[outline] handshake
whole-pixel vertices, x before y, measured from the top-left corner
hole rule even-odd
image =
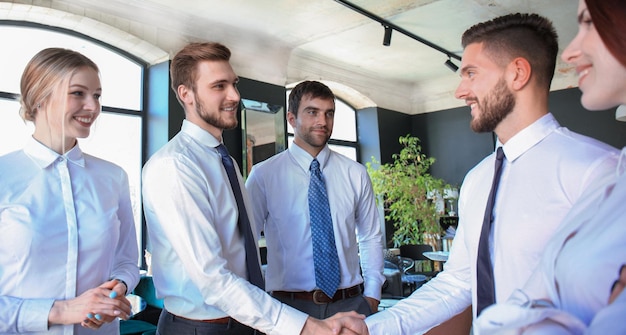
[[[324,320],[320,320],[309,317],[306,322],[301,334],[302,335],[324,334],[343,335],[369,335],[369,332],[365,323],[365,315],[359,314],[353,311],[349,312],[344,312],[338,313]]]

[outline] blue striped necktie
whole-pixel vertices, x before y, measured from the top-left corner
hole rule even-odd
[[[333,297],[340,283],[340,273],[338,256],[335,242],[333,225],[328,198],[324,181],[320,169],[320,165],[317,159],[313,159],[310,168],[310,183],[308,193],[309,209],[311,226],[314,264],[315,269],[316,285],[329,297]]]

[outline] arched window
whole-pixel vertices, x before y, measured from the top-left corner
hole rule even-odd
[[[356,110],[337,97],[335,100],[335,114],[333,130],[329,143],[329,147],[333,150],[340,153],[358,162],[358,150],[357,133]],[[289,123],[287,123],[288,141],[288,146],[292,144],[294,136],[293,129]],[[287,104],[288,102],[288,97],[291,91],[292,90],[287,90]]]
[[[120,165],[128,173],[139,247],[141,248],[141,188],[140,183],[142,159],[142,100],[144,64],[128,54],[90,38],[68,30],[54,29],[46,26],[20,22],[1,22],[0,27],[0,44],[4,46],[0,56],[0,64],[2,71],[0,78],[0,155],[19,149],[24,146],[24,141],[32,134],[34,127],[30,122],[24,122],[19,115],[19,86],[21,75],[28,61],[40,50],[50,47],[60,47],[75,50],[87,56],[97,64],[101,72],[102,94],[102,112],[93,127],[89,138],[79,140],[81,149],[85,152]]]

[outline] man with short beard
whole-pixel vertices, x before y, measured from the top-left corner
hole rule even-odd
[[[260,268],[257,242],[250,230],[249,200],[243,189],[241,175],[223,144],[222,131],[238,126],[237,114],[240,96],[236,86],[239,80],[229,62],[231,50],[218,43],[190,43],[177,53],[171,64],[172,88],[185,111],[185,117],[180,132],[150,158],[143,170],[143,198],[152,256],[152,268],[157,297],[163,298],[164,308],[158,321],[157,335],[257,335],[256,329],[268,334],[330,334],[344,326],[363,326],[355,321],[364,318],[353,312],[341,314],[328,320],[315,319],[274,299],[264,291],[264,283]]]
[[[377,311],[385,278],[383,274],[383,242],[380,223],[371,182],[364,166],[330,149],[328,143],[333,130],[335,117],[335,97],[331,89],[319,81],[303,81],[294,87],[289,96],[287,120],[294,130],[294,140],[288,149],[254,166],[246,182],[246,187],[252,200],[252,208],[259,231],[264,230],[267,243],[267,289],[275,298],[316,318],[326,318],[338,312],[353,311],[368,315]],[[329,257],[336,257],[338,262],[332,271],[336,281],[330,292],[321,281],[323,276],[319,256],[326,250],[319,245],[314,234],[316,227],[315,210],[310,201],[310,191],[315,182],[313,164],[317,164],[325,185],[328,201],[329,214],[323,222],[329,229],[321,237],[331,239],[329,243],[333,250]]]
[[[548,110],[548,98],[558,50],[557,35],[550,21],[535,14],[511,14],[478,24],[467,30],[462,37],[464,52],[461,68],[461,82],[456,92],[456,97],[464,100],[470,108],[472,130],[479,132],[495,132],[498,138],[496,147],[504,153],[499,186],[495,187],[495,204],[491,212],[486,210],[495,169],[496,153],[490,155],[468,172],[461,187],[459,201],[459,225],[448,260],[442,272],[414,293],[391,308],[366,319],[370,334],[410,334],[426,331],[472,306],[474,319],[489,304],[506,300],[516,287],[522,287],[539,261],[542,251],[564,217],[584,191],[592,192],[614,173],[617,160],[617,150],[596,140],[573,133],[559,124]],[[491,227],[482,232],[484,217],[491,222]],[[488,281],[482,278],[492,273],[493,284],[486,285]],[[487,247],[479,247],[482,233]],[[485,258],[478,257],[479,249],[484,251]],[[491,296],[491,302],[486,301],[484,292]],[[490,265],[484,269],[483,259]]]

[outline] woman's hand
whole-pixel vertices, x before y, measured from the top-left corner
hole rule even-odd
[[[110,322],[119,317],[123,319],[128,319],[131,313],[131,305],[124,295],[126,287],[123,283],[116,280],[112,280],[102,284],[98,287],[89,290],[77,297],[72,299],[55,301],[49,314],[49,324],[80,324],[85,327],[95,329],[100,328],[102,324]]]

